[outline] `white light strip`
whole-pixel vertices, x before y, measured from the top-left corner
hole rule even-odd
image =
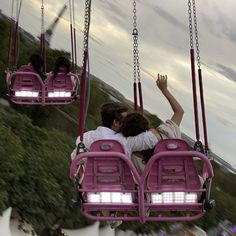
[[[151,199],[152,203],[154,203],[161,204],[162,202],[162,194],[157,194],[159,193],[156,194],[152,193],[151,195]]]
[[[173,203],[174,201],[174,199],[173,192],[165,192],[161,195],[163,196],[163,203]]]
[[[111,193],[107,192],[101,192],[100,195],[100,202],[104,203],[108,203],[111,202]]]
[[[87,194],[88,198],[87,196],[88,202],[93,203],[132,203],[132,197],[131,193],[112,192],[106,192],[96,193],[92,192]]]
[[[161,203],[168,204],[172,204],[189,203],[196,203],[198,198],[197,195],[198,197],[197,193],[193,193],[177,192],[165,192],[161,193],[151,193],[151,202],[155,204],[163,204]]]
[[[61,92],[50,92],[48,93],[48,97],[71,97],[71,92],[59,91]]]
[[[185,193],[183,192],[175,192],[174,195],[174,202],[177,203],[184,203],[185,199]]]
[[[88,196],[88,202],[100,202],[100,194],[93,193],[89,193]]]
[[[26,91],[16,91],[15,94],[15,96],[20,97],[38,97],[39,93],[40,92]]]
[[[187,203],[195,203],[197,200],[197,194],[195,193],[188,193],[185,195],[186,199],[185,199]]]

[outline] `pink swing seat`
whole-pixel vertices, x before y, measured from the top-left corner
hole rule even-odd
[[[59,105],[68,104],[72,102],[76,99],[78,86],[79,86],[79,79],[77,75],[72,73],[66,73],[68,74],[61,72],[63,73],[59,73],[55,76],[55,78],[53,74],[49,75],[45,82],[45,101],[46,105]]]
[[[44,85],[41,78],[40,77],[33,69],[33,68],[27,65],[22,65],[16,72],[10,73],[7,74],[7,84],[9,89],[8,90],[10,99],[13,103],[20,104],[33,104],[35,105],[43,103],[44,95]]]
[[[211,182],[213,176],[213,172],[211,164],[207,157],[201,153],[195,151],[191,151],[189,146],[185,141],[177,139],[161,140],[156,147],[154,154],[146,166],[143,173],[140,175],[129,158],[124,153],[123,148],[119,142],[114,140],[99,140],[93,143],[89,151],[78,155],[73,160],[71,166],[70,174],[75,183],[78,194],[82,205],[81,210],[86,217],[93,220],[112,220],[135,221],[145,222],[148,221],[189,221],[196,220],[202,217],[206,211],[205,206],[209,201]],[[200,165],[195,163],[200,161]],[[110,213],[104,215],[104,212]]]
[[[93,143],[89,151],[78,155],[76,157],[72,162],[71,167],[71,178],[75,180],[77,184],[77,190],[82,197],[81,201],[83,206],[81,209],[82,213],[88,218],[94,220],[123,220],[130,221],[139,220],[138,211],[139,200],[138,198],[138,190],[137,185],[139,185],[140,179],[137,171],[128,157],[124,154],[124,150],[121,144],[115,140],[98,140]],[[84,160],[84,164],[80,164],[82,160]]]
[[[204,205],[208,200],[210,190],[211,180],[213,176],[213,172],[211,164],[208,158],[201,153],[195,151],[191,151],[189,146],[184,140],[176,139],[167,139],[159,142],[156,147],[153,155],[146,166],[143,174],[141,177],[141,196],[148,196],[143,206],[142,213],[148,211],[148,215],[142,215],[145,221],[187,221],[196,220],[202,217],[205,212]],[[208,183],[206,188],[203,186],[204,182]],[[204,194],[207,197],[201,199]]]
[[[63,105],[72,103],[77,97],[77,92],[79,84],[79,79],[77,75],[72,73],[59,73],[54,79],[53,75],[49,75],[47,79],[43,82],[41,78],[30,65],[23,65],[16,71],[11,73],[9,72],[7,73],[6,80],[8,88],[8,92],[10,99],[13,103],[19,104],[30,105]]]

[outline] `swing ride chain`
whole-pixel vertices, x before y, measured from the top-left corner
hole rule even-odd
[[[192,20],[192,15],[191,4],[191,0],[188,0],[188,10],[189,18],[188,16],[189,24],[190,39],[190,48],[193,49],[193,35]]]
[[[41,11],[41,34],[44,34],[44,1],[42,0]]]
[[[84,24],[84,37],[83,48],[84,52],[86,51],[87,53],[88,49],[88,42],[89,32],[90,16],[90,1],[92,0],[86,0],[85,3],[85,9]]]
[[[197,58],[197,63],[199,70],[201,65],[200,60],[200,53],[199,44],[198,35],[197,22],[197,18],[196,9],[195,0],[192,0],[193,12],[194,25],[195,35],[196,48]]]
[[[201,65],[200,60],[200,55],[199,42],[198,38],[197,21],[196,8],[195,4],[195,0],[192,0],[192,4],[191,4],[191,0],[188,0],[188,5],[189,23],[190,41],[190,48],[193,49],[193,21],[194,20],[195,39],[196,44],[197,62],[197,63],[199,70]],[[192,19],[192,11],[191,6],[193,7],[193,20]]]
[[[134,0],[133,3],[133,51],[134,59],[133,57],[134,63],[134,80],[135,82],[137,77],[139,82],[140,80],[140,68],[139,59],[138,42],[138,33],[137,24],[136,7],[136,0]]]
[[[19,57],[19,47],[18,49],[19,45],[19,34],[18,29],[17,29],[17,31],[15,27],[16,32],[15,33],[15,41],[16,39],[15,45],[16,49],[14,47],[14,50],[16,50],[16,53],[14,56],[14,66],[13,64],[12,69],[14,72],[17,68],[17,65]],[[17,24],[17,28],[18,28],[19,22],[19,20],[22,4],[22,0],[18,0],[16,4],[16,14],[15,18],[16,17],[15,21],[14,21],[14,17],[12,17],[12,19],[13,23]],[[14,6],[14,0],[12,3],[12,13],[11,11],[12,16],[13,16]],[[16,25],[15,26],[16,28]]]

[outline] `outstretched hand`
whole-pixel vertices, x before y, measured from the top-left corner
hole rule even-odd
[[[171,116],[171,120],[179,126],[182,120],[182,119],[184,112],[183,108],[181,106],[175,98],[168,89],[167,86],[167,75],[163,75],[159,74],[158,73],[156,83],[157,87],[161,90],[162,94],[166,97],[168,101],[171,106],[174,113],[172,117]]]
[[[157,77],[156,84],[159,89],[163,92],[167,90],[167,75],[162,75],[158,74]]]

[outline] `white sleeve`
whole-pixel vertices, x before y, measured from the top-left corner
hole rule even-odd
[[[76,148],[80,142],[80,136],[78,136],[76,140]]]
[[[149,149],[154,148],[158,141],[157,137],[150,131],[147,131],[133,137],[127,137],[127,144],[132,152],[145,150]]]
[[[76,147],[75,148],[72,152],[71,155],[71,160],[73,160],[76,156],[77,151],[77,147],[80,141],[80,136],[78,136],[75,143]]]
[[[179,127],[174,121],[170,120],[166,120],[166,122],[157,127],[157,131],[162,135],[163,139],[174,138],[181,138],[181,132]]]
[[[76,148],[72,151],[71,156],[71,160],[73,160],[76,156],[77,148]]]

